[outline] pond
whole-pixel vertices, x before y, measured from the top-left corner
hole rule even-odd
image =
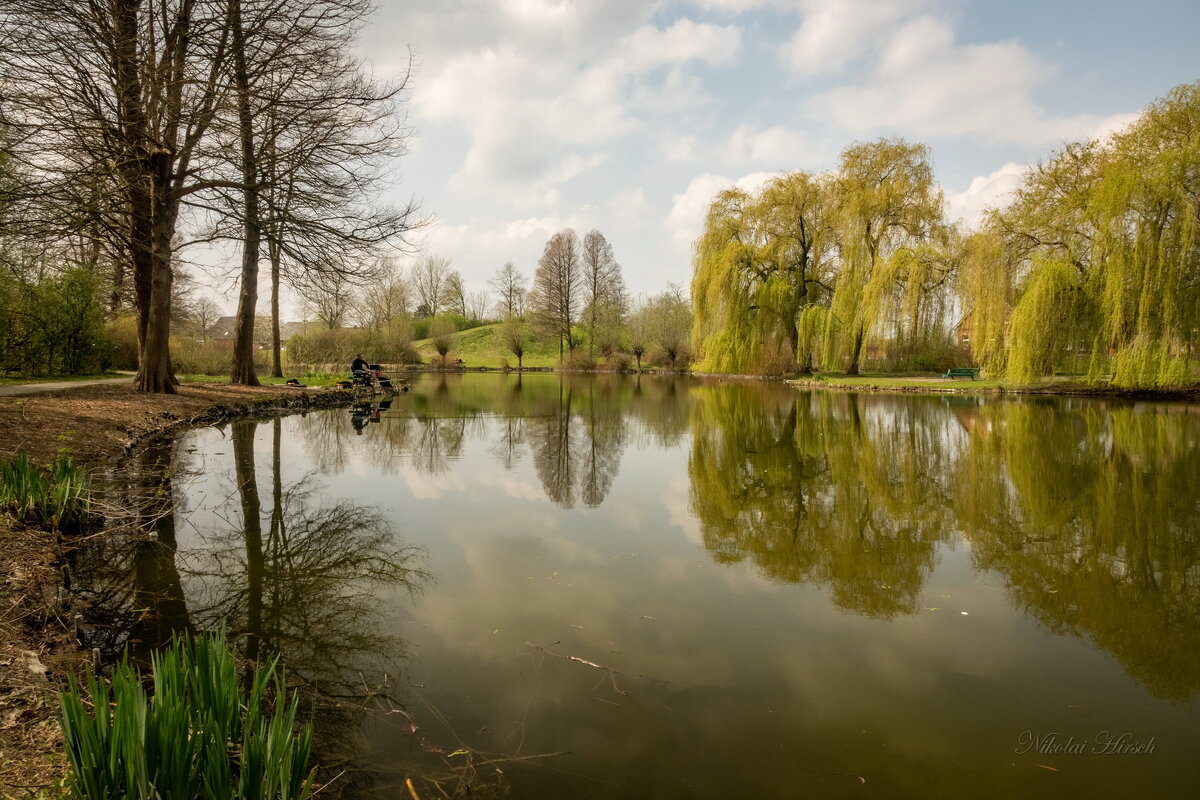
[[[279,651],[291,674],[323,698],[317,726],[341,786],[394,797],[409,775],[423,797],[465,791],[527,798],[728,797],[1184,797],[1200,791],[1200,410],[1196,406],[1087,400],[801,392],[781,384],[682,378],[422,374],[412,390],[382,403],[187,433],[170,448],[145,450],[127,482],[155,536],[114,536],[74,556],[71,589],[89,600],[83,635],[106,655],[155,646],[174,630],[226,626],[252,655]]]

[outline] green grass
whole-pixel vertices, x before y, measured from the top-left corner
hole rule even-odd
[[[968,378],[946,379],[941,377],[941,373],[908,374],[886,373],[864,373],[857,376],[849,376],[833,373],[821,373],[816,376],[797,376],[798,381],[843,386],[870,386],[886,388],[916,388],[931,390],[983,391],[1001,389],[1006,390],[1061,387],[1071,384],[1085,385],[1083,379],[1069,376],[1058,376],[1033,384],[1019,384],[999,378],[982,377],[974,380]]]
[[[505,361],[515,369],[518,359],[496,338],[502,324],[491,324],[454,333],[450,359],[461,358],[467,367],[483,367],[500,368]],[[523,360],[523,367],[552,367],[557,365],[559,360],[559,345],[557,340],[536,340],[529,341]],[[414,342],[414,346],[426,362],[437,355],[430,338]]]
[[[0,385],[23,385],[45,383],[69,382],[113,378],[130,377],[129,373],[123,373],[112,371],[102,373],[67,376],[43,376],[39,377],[19,376],[0,376]]]
[[[153,693],[147,696],[140,673],[125,660],[116,667],[110,684],[89,674],[86,695],[72,675],[68,691],[61,696],[61,717],[66,751],[71,770],[67,783],[73,796],[85,800],[152,800],[156,798],[193,798],[203,800],[305,800],[312,795],[314,772],[308,768],[313,733],[310,725],[296,731],[297,699],[289,700],[283,673],[274,659],[256,670],[245,689],[223,634],[180,639],[152,657]],[[270,702],[275,713],[266,713]]]

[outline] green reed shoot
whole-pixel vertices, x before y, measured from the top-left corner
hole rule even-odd
[[[61,523],[78,521],[88,513],[90,506],[89,483],[85,472],[77,466],[70,456],[61,453],[47,473],[30,462],[26,454],[22,453],[9,460],[0,461],[0,510],[6,510],[21,522],[42,523],[57,527]]]
[[[274,659],[255,671],[247,689],[240,683],[236,663],[223,634],[179,638],[152,659],[153,691],[148,697],[140,673],[125,660],[115,668],[110,685],[90,674],[86,686],[95,710],[89,713],[81,688],[74,678],[61,699],[62,722],[71,771],[68,782],[74,797],[90,800],[307,800],[311,795],[315,771],[308,768],[313,730],[307,725],[297,731],[297,698],[289,699],[282,670]]]

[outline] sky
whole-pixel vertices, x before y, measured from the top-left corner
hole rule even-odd
[[[669,282],[690,283],[691,247],[713,194],[733,184],[753,189],[779,171],[833,171],[841,150],[854,141],[896,136],[930,145],[950,217],[974,221],[985,206],[1002,201],[1028,167],[1070,141],[1100,136],[1128,124],[1145,105],[1177,85],[1200,79],[1199,0],[1126,2],[1039,0],[456,0],[383,0],[361,38],[362,55],[380,79],[401,75],[415,58],[406,112],[414,134],[389,191],[396,200],[417,196],[430,223],[416,239],[423,252],[447,257],[476,291],[508,260],[530,277],[548,237],[569,225],[581,235],[596,227],[610,239],[632,294],[656,294]]]

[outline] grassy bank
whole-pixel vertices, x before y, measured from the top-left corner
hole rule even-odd
[[[72,632],[70,615],[63,612],[59,563],[63,544],[58,533],[20,525],[9,515],[0,515],[0,788],[0,798],[32,797],[43,791],[53,796],[66,766],[58,720],[57,696],[68,675],[77,672],[87,655],[79,651]],[[184,383],[176,396],[136,394],[128,384],[118,383],[36,395],[0,398],[0,460],[25,452],[35,465],[51,465],[62,451],[69,453],[85,468],[97,469],[113,463],[146,438],[234,418],[347,404],[352,396],[346,392]]]
[[[1197,399],[1200,395],[1200,385],[1175,389],[1128,389],[1105,384],[1090,383],[1081,377],[1069,376],[1057,376],[1033,383],[1018,383],[999,378],[984,377],[977,379],[961,378],[947,379],[937,374],[907,374],[867,373],[856,376],[829,374],[791,379],[786,382],[801,389],[814,389],[908,393],[1003,394],[1079,395],[1088,396],[1125,396],[1186,399]]]
[[[449,357],[453,359],[461,358],[467,367],[484,367],[498,369],[506,364],[515,369],[517,365],[517,358],[499,339],[500,324],[492,324],[457,332],[451,336],[452,345]],[[560,357],[558,340],[532,339],[528,343],[522,360],[524,367],[553,367],[557,365]],[[413,343],[422,358],[428,362],[437,355],[431,339],[423,339]]]

